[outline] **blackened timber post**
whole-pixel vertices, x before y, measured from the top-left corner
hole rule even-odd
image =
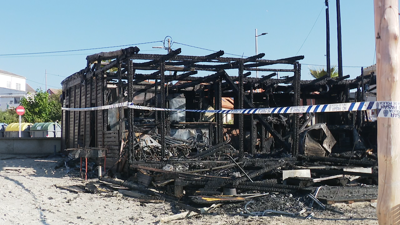
[[[121,103],[123,100],[123,90],[122,77],[122,73],[121,66],[122,68],[122,63],[118,57],[118,87],[117,89],[118,103]],[[123,132],[122,130],[123,126],[122,127],[123,120],[122,115],[123,117],[123,108],[119,106],[118,111],[119,116],[118,121],[119,126],[118,135],[118,142],[121,140]]]
[[[101,111],[102,121],[102,125],[101,142],[101,146],[99,147],[104,147],[105,145],[105,131],[107,131],[108,117],[108,110],[103,110]],[[100,99],[101,103],[101,105],[104,105],[105,103],[105,92],[107,88],[107,80],[106,80],[103,75],[101,78],[101,84],[102,86]]]
[[[267,148],[266,144],[266,138],[268,134],[268,132],[266,130],[265,126],[261,126],[260,135],[261,136],[260,141],[260,145],[261,151],[262,153],[266,153]],[[268,108],[269,106],[269,94],[267,92],[267,88],[266,90],[265,85],[263,85],[263,89],[265,90],[266,101],[265,99],[264,107]],[[267,152],[270,153],[271,153],[271,151]],[[259,122],[257,119],[257,123]]]
[[[134,141],[135,130],[134,129],[134,109],[130,108],[128,108],[128,115],[129,131],[128,144],[129,156],[127,156],[131,159],[128,161],[134,161],[135,159],[135,153],[133,149]],[[128,102],[133,102],[133,80],[134,72],[133,65],[132,61],[128,59],[127,61],[128,71]]]
[[[66,115],[68,111],[65,110],[61,110],[61,120],[60,122],[65,126],[62,126],[61,133],[61,150],[63,151],[66,147],[65,148],[66,136],[66,129],[67,125],[66,120]],[[62,93],[62,97],[63,95],[62,102],[62,107],[66,108],[66,91],[63,86]]]
[[[365,91],[364,76],[364,70],[362,66],[361,68],[361,86],[362,90],[361,97],[361,101],[365,101]]]
[[[214,83],[216,83],[215,90],[215,97],[214,95],[215,100],[215,104],[216,110],[222,110],[222,95],[221,78],[217,78],[219,79]],[[217,127],[216,132],[217,144],[222,143],[223,141],[223,116],[221,113],[217,113],[216,115]]]
[[[243,109],[244,94],[243,73],[244,65],[243,61],[240,61],[239,64],[239,86],[238,105],[239,109]],[[243,129],[244,123],[244,118],[243,114],[239,114],[238,119],[239,117],[239,159],[242,159],[244,155],[244,127]]]
[[[82,143],[84,147],[89,147],[86,144],[86,111],[83,111],[81,117],[82,115],[81,122],[82,120],[82,125],[81,123],[83,133],[82,134]],[[87,85],[85,81],[82,85],[81,92],[81,96],[84,100],[81,107],[86,108],[87,106],[86,98],[87,98],[86,92],[87,90]],[[83,91],[83,95],[82,97],[82,93]]]
[[[155,87],[154,92],[155,106],[158,107],[160,107],[158,92],[158,84],[159,86],[158,82],[159,82],[157,78],[155,80],[154,89]],[[154,112],[155,116],[155,123],[158,124],[159,122],[159,112],[157,111]]]
[[[364,71],[362,66],[361,69],[361,100],[359,101],[364,102],[365,100],[365,90],[364,75]],[[363,119],[366,114],[366,112],[365,111],[361,111],[360,114],[360,127],[362,126],[364,119]]]
[[[160,73],[161,77],[160,82],[160,91],[161,97],[160,95],[161,104],[161,108],[165,109],[166,105],[165,92],[165,63],[164,61],[160,63]],[[161,148],[162,160],[164,160],[165,156],[166,147],[165,140],[166,127],[165,126],[166,124],[165,119],[166,119],[165,115],[165,111],[161,111],[161,119],[160,123],[161,127]]]
[[[254,117],[252,113],[250,116],[250,146],[251,152],[253,155],[256,154],[255,144],[256,140],[255,127],[254,121]],[[249,99],[252,104],[254,103],[254,85],[255,84],[251,83],[250,94],[250,99]]]
[[[77,122],[78,132],[77,143],[83,145],[79,147],[84,147],[84,144],[82,142],[81,136],[82,134],[81,127],[82,123],[81,118],[83,114],[83,112],[78,112]],[[78,108],[83,108],[82,103],[82,85],[83,85],[82,83],[77,86],[79,91],[79,95]]]
[[[73,111],[73,117],[74,119],[72,121],[73,127],[72,144],[73,147],[77,147],[77,141],[75,141],[78,134],[77,135],[76,122],[74,122],[78,120],[77,114],[76,110],[74,113]],[[73,101],[73,107],[79,108],[78,104],[77,106],[76,95],[76,85],[74,85],[72,89],[73,95],[72,103]]]
[[[362,118],[361,120],[362,114],[362,112],[360,111],[355,112],[356,116],[355,126],[357,129],[361,127],[362,123]],[[362,101],[362,96],[361,91],[362,93],[361,86],[360,82],[358,82],[357,85],[356,98],[356,102],[358,102]]]
[[[294,65],[294,70],[295,70],[293,83],[294,89],[294,93],[293,106],[299,106],[300,104],[300,96],[301,92],[300,87],[301,69],[301,66],[297,61]],[[300,115],[296,113],[297,114],[293,114],[293,128],[292,147],[292,153],[293,157],[298,155],[299,141],[299,119]]]
[[[267,148],[266,145],[266,139],[268,131],[267,133],[265,127],[266,126],[261,126],[261,135],[260,133],[261,139],[261,150],[262,148],[261,152],[264,153],[266,153]],[[267,152],[270,153],[271,153],[271,151]]]

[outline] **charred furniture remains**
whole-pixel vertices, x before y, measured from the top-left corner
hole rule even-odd
[[[200,204],[209,201],[203,196],[216,195],[224,190],[228,193],[251,191],[274,191],[279,192],[314,191],[313,186],[329,182],[344,186],[348,181],[346,175],[358,176],[372,184],[376,184],[376,124],[369,120],[366,112],[349,112],[317,114],[281,114],[275,115],[241,114],[230,117],[223,114],[203,113],[178,111],[172,112],[119,107],[97,110],[75,111],[63,110],[62,149],[83,149],[87,151],[93,149],[107,149],[107,165],[117,172],[127,171],[134,172],[136,181],[145,186],[151,185],[176,198],[189,195],[191,200]],[[193,56],[181,55],[181,48],[164,55],[154,54],[140,54],[137,46],[115,51],[96,54],[87,56],[87,67],[63,80],[63,108],[88,108],[127,102],[137,105],[164,109],[223,110],[227,101],[234,109],[278,107],[338,103],[354,101],[365,101],[365,96],[370,86],[375,84],[375,76],[369,73],[350,80],[348,75],[341,78],[324,77],[307,81],[301,80],[301,66],[299,62],[304,56],[298,56],[275,60],[265,60],[261,54],[245,58],[223,57],[223,51],[203,56]],[[294,170],[307,168],[313,176],[282,180],[282,170]],[[348,166],[371,167],[371,173],[345,171]],[[250,77],[252,70],[267,74],[258,78]],[[218,202],[233,202],[239,200],[234,198],[221,198]],[[354,97],[350,94],[350,90],[356,90]]]

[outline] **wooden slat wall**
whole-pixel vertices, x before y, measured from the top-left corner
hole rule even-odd
[[[105,131],[104,142],[105,147],[108,149],[107,153],[107,157],[112,158],[118,158],[119,156],[119,147],[120,149],[119,142],[118,131]]]
[[[97,135],[96,143],[97,147],[103,147],[103,134],[104,130],[103,121],[103,110],[97,110],[96,113],[97,113],[96,122],[96,127],[97,125],[96,132],[97,132],[96,137]],[[103,104],[103,98],[104,94],[103,89],[103,82],[104,78],[100,77],[97,77],[96,82],[96,106],[102,106]]]
[[[74,129],[74,147],[78,147],[78,143],[79,129],[79,116],[80,112],[75,112]],[[75,107],[80,107],[80,90],[79,86],[75,86]]]
[[[103,131],[104,131],[103,133],[107,131],[108,117],[108,110],[104,110],[102,111],[103,115]],[[103,101],[103,105],[107,105],[109,104],[106,100],[106,96],[105,92],[107,84],[106,86],[106,81],[104,78],[102,84],[103,88],[102,90]],[[103,142],[103,147],[104,145],[104,140]]]
[[[81,140],[82,147],[83,146],[85,146],[85,137],[84,139],[85,133],[85,112],[80,112],[80,116],[79,131],[79,137]],[[86,90],[86,85],[81,85],[80,90],[80,106],[81,108],[85,108],[86,106],[85,102],[86,98],[86,93],[85,88]]]
[[[97,106],[96,103],[96,92],[97,82],[96,82],[98,78],[96,77],[94,77],[91,81],[91,91],[90,89],[91,97],[91,107]],[[97,123],[94,124],[94,129],[93,133],[91,133],[92,138],[93,136],[94,142],[94,146],[90,146],[92,147],[96,147],[97,145]],[[93,121],[96,121],[97,115],[97,111],[94,111],[93,116],[94,114],[94,118],[93,118],[91,118],[91,124],[93,119]]]
[[[74,112],[70,112],[69,115],[69,135],[68,137],[69,139],[67,148],[73,148],[74,146],[74,117],[75,113]],[[69,100],[70,106],[68,107],[72,108],[75,107],[74,100],[75,102],[75,87],[71,87],[69,91],[70,93]]]
[[[62,140],[61,145],[61,150],[65,150],[63,149],[67,148],[66,141],[67,140],[66,137],[67,125],[66,127],[67,121],[67,116],[69,116],[69,115],[68,111],[62,111],[62,124],[65,124],[65,126],[62,126],[62,130],[61,137]],[[63,107],[67,107],[67,103],[69,103],[69,96],[67,94],[67,90],[63,90],[63,95],[65,98],[62,103]],[[68,106],[69,108],[69,105]]]
[[[86,128],[85,129],[85,146],[89,146],[90,144],[90,139],[91,135],[90,124],[91,119],[90,118],[91,112],[89,111],[85,111],[85,115],[86,119],[85,124]],[[86,101],[85,102],[86,107],[91,107],[91,99],[92,93],[91,95],[92,88],[91,90],[92,83],[87,81],[85,87],[86,87],[85,94]]]

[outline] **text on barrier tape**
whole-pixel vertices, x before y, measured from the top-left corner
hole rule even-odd
[[[157,111],[180,111],[204,113],[240,114],[271,114],[312,113],[335,112],[349,112],[371,110],[378,110],[377,117],[400,118],[400,102],[374,101],[368,102],[339,103],[338,103],[332,104],[313,105],[301,106],[275,107],[271,108],[256,108],[244,109],[222,110],[208,110],[178,109],[172,109],[151,107],[136,105],[129,102],[117,103],[115,104],[102,106],[85,108],[62,108],[62,110],[69,111],[85,111],[102,110],[114,108],[125,107],[142,110]]]

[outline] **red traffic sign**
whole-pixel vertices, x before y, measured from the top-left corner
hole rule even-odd
[[[16,109],[16,113],[21,116],[24,115],[25,111],[25,108],[22,106],[18,106]]]

